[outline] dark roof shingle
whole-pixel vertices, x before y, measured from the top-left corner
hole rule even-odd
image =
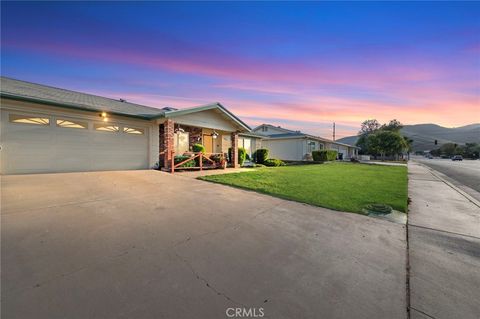
[[[49,104],[55,104],[73,108],[81,109],[89,111],[100,111],[148,119],[160,116],[165,113],[165,110],[141,105],[94,95],[58,88],[18,80],[1,76],[0,91],[2,97],[24,100],[35,102],[43,102]]]

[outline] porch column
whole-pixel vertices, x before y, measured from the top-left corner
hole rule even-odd
[[[231,150],[232,162],[231,164],[233,168],[237,168],[239,167],[238,158],[238,134],[237,132],[233,132],[231,135]]]
[[[170,168],[172,151],[174,150],[174,121],[170,119],[168,119],[164,122],[163,143],[163,150],[165,151],[164,160],[164,168]]]

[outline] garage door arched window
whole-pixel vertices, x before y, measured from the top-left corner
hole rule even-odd
[[[139,135],[143,135],[144,134],[144,130],[139,128],[127,127],[123,127],[123,132],[129,134]]]
[[[11,123],[28,124],[39,125],[43,125],[47,126],[51,123],[48,117],[42,117],[34,116],[22,115],[10,114],[9,116],[9,120]]]
[[[95,124],[94,127],[96,131],[113,132],[119,132],[119,126],[110,124]]]
[[[56,122],[57,127],[69,128],[86,129],[88,128],[88,123],[75,120],[68,119],[70,120],[64,119],[57,119]]]

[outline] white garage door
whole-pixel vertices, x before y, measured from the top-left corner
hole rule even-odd
[[[131,124],[127,121],[119,122],[112,120],[108,122],[95,121],[72,117],[51,116],[2,111],[1,128],[1,162],[2,174],[88,171],[105,170],[140,169],[148,168],[148,129],[137,124]]]

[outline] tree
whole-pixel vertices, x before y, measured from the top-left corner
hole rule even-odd
[[[368,120],[364,121],[361,125],[361,128],[358,134],[359,135],[370,134],[376,132],[381,126],[379,122],[375,119],[370,119],[372,120]]]
[[[466,143],[465,147],[463,152],[465,157],[468,158],[476,159],[480,158],[480,144],[476,143]]]
[[[392,131],[400,131],[401,128],[403,128],[403,124],[399,121],[395,119],[393,119],[387,124],[383,124],[380,128],[381,130]]]
[[[369,150],[372,154],[380,154],[383,161],[386,155],[391,155],[396,156],[404,151],[409,147],[404,137],[395,131],[379,130],[378,132],[369,135],[367,139],[367,146]]]
[[[453,143],[447,143],[445,144],[444,144],[440,147],[439,152],[441,155],[445,155],[449,157],[450,157],[457,154],[458,153],[457,149],[457,145]]]

